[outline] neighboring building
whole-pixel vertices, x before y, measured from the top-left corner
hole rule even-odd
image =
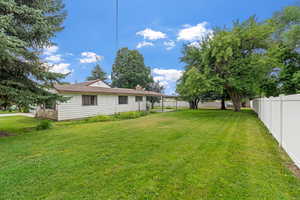
[[[189,108],[189,103],[187,101],[179,100],[181,99],[177,96],[164,96],[163,101],[163,106],[167,108],[167,107],[180,108]],[[162,106],[161,100],[160,102],[157,102],[153,105],[156,107],[158,107]]]
[[[137,89],[112,88],[103,82],[99,80],[95,80],[76,84],[64,85],[54,85],[55,92],[70,98],[67,102],[61,103],[51,106],[43,106],[38,108],[36,114],[37,117],[53,119],[58,121],[65,120],[77,119],[95,116],[100,115],[111,115],[117,113],[131,111],[142,111],[147,109],[146,102],[146,96],[157,96],[161,97],[165,95],[159,93],[147,91],[137,85]]]
[[[189,108],[189,102],[181,99],[180,96],[164,96],[163,101],[163,106],[167,108],[167,107],[180,108]],[[198,108],[220,108],[221,104],[222,103],[218,100],[210,100],[212,101],[207,101],[201,102],[201,100],[198,104]],[[162,106],[162,102],[160,101],[161,102],[156,102],[154,105],[155,107]],[[226,107],[230,107],[231,103],[230,101],[226,101]]]

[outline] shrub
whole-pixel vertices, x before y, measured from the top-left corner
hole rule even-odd
[[[133,119],[144,116],[148,114],[148,112],[144,111],[139,112],[135,111],[131,111],[133,112],[124,112],[116,114],[113,116],[117,119]]]
[[[87,119],[88,122],[98,122],[111,121],[115,119],[111,116],[103,116],[99,115],[99,116],[92,117]]]
[[[165,109],[175,109],[175,107],[170,106],[166,106],[168,107],[165,107]]]
[[[41,121],[40,121],[36,128],[38,130],[43,130],[50,129],[52,126],[52,122],[48,120],[43,120]]]
[[[141,111],[140,114],[140,116],[145,116],[151,113],[148,111]]]

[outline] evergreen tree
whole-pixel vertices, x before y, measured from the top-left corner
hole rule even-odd
[[[87,78],[88,81],[95,80],[100,80],[105,82],[107,79],[107,74],[104,72],[99,64],[97,64],[92,71],[90,76],[88,77]]]
[[[144,57],[136,50],[130,50],[127,48],[122,48],[117,52],[117,56],[113,65],[112,72],[112,86],[114,87],[127,88],[134,88],[138,85],[139,85],[144,88],[149,89],[149,83],[153,83],[153,79],[151,75],[151,71],[149,67],[145,66],[144,61]]]
[[[7,102],[18,105],[20,107],[26,107],[47,101],[63,100],[63,98],[55,94],[51,94],[49,91],[52,87],[54,83],[58,82],[64,75],[50,72],[49,67],[40,61],[39,56],[40,49],[44,48],[52,45],[50,38],[54,37],[55,33],[63,29],[61,25],[66,15],[64,11],[64,6],[61,0],[41,0],[37,1],[31,0],[17,0],[3,1],[0,1],[0,98],[2,102]]]

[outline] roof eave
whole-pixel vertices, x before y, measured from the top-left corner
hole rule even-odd
[[[64,90],[60,90],[56,89],[59,93],[70,94],[100,94],[117,95],[124,95],[141,96],[154,96],[161,97],[166,95],[162,94],[154,94],[138,93],[119,93],[109,92],[105,92],[101,91],[103,92],[91,91],[74,91]]]

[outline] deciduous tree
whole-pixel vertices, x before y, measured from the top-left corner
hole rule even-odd
[[[266,52],[269,45],[269,38],[273,31],[271,26],[267,24],[258,23],[254,17],[252,17],[242,23],[238,22],[234,23],[233,28],[229,30],[226,29],[216,32],[213,37],[203,42],[201,49],[204,53],[202,53],[201,62],[205,63],[209,76],[215,78],[228,93],[233,103],[235,111],[240,111],[242,98],[246,97],[256,92],[260,86],[262,80],[270,70],[268,66],[265,62]]]
[[[210,84],[207,78],[201,73],[199,71],[196,67],[191,67],[189,70],[185,71],[180,79],[179,79],[176,90],[180,95],[180,97],[184,100],[188,101],[191,109],[198,109],[198,105],[201,100],[201,96],[206,94],[209,90],[210,88]]]
[[[117,56],[113,65],[112,74],[112,86],[114,87],[127,88],[134,88],[138,85],[139,85],[144,88],[148,89],[149,85],[153,82],[153,79],[151,75],[151,71],[149,67],[145,66],[144,62],[144,58],[142,54],[141,54],[136,50],[130,50],[127,48],[122,48],[117,52]]]
[[[273,71],[270,76],[266,78],[262,86],[262,91],[264,95],[269,96],[276,96],[280,94],[294,94],[299,92],[300,88],[299,79],[298,79],[300,72],[300,56],[299,52],[300,44],[300,6],[289,6],[278,12],[276,12],[273,17],[269,20],[267,20],[275,29],[272,39],[275,43],[269,51],[269,57],[271,57],[273,65],[275,64]]]

